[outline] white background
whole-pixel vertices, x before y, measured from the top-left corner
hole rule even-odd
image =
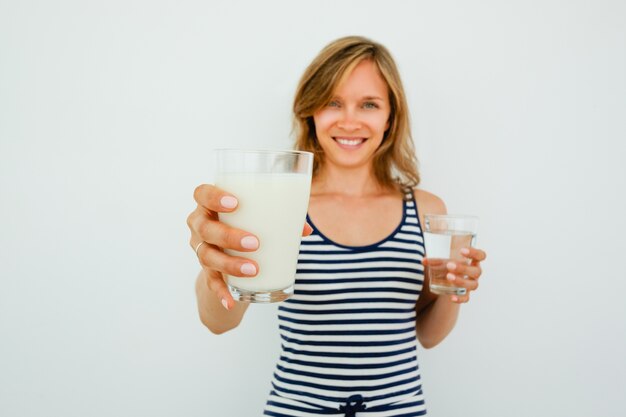
[[[0,416],[260,416],[279,345],[273,306],[253,306],[238,330],[221,336],[210,335],[197,318],[193,285],[198,267],[189,243],[185,218],[193,208],[192,189],[209,178],[208,152],[214,147],[290,147],[290,107],[297,80],[308,63],[327,42],[346,34],[362,34],[386,44],[397,59],[407,92],[424,188],[443,197],[451,212],[477,214],[481,219],[479,245],[489,252],[480,289],[463,309],[457,328],[439,347],[419,353],[429,413],[433,416],[624,416],[626,409],[622,398],[626,368],[626,276],[623,259],[626,209],[626,7],[623,1],[337,1],[285,2],[136,1],[0,1]]]

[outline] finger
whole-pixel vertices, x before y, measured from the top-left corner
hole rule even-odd
[[[471,264],[474,265],[478,265],[478,264],[486,259],[486,252],[482,250],[476,248],[468,247],[469,248],[465,248],[461,249],[461,254],[472,261]]]
[[[221,302],[225,309],[230,310],[234,305],[234,300],[230,292],[222,274],[218,271],[212,270],[207,270],[207,285],[209,288],[217,297]]]
[[[464,276],[475,280],[479,279],[482,273],[482,270],[480,266],[474,266],[456,262],[452,261],[446,264],[447,270],[459,276]]]
[[[312,233],[313,229],[309,224],[305,222],[302,233],[303,238],[305,236],[311,235],[310,234]]]
[[[238,202],[237,198],[231,194],[213,185],[207,184],[203,184],[194,189],[194,198],[198,205],[202,207],[206,210],[217,212],[230,212],[236,209]]]
[[[450,298],[451,301],[458,304],[466,303],[468,302],[470,298],[469,294],[465,295],[451,295]]]
[[[207,212],[207,210],[200,206],[198,206],[191,212],[187,218],[187,225],[192,233],[192,240],[191,239],[190,243],[193,247],[193,243],[199,241],[199,239],[193,239],[195,237],[197,237],[197,233],[195,229],[197,224],[207,219],[217,219],[217,214],[211,212]]]
[[[248,232],[228,226],[220,221],[207,219],[206,217],[199,216],[192,219],[192,228],[200,239],[217,246],[221,248],[231,249],[244,252],[250,252],[258,249],[259,245],[258,238]]]
[[[252,277],[258,275],[258,265],[255,261],[239,257],[231,256],[218,249],[213,245],[201,245],[198,251],[198,257],[202,266],[212,270],[216,270],[225,274],[240,277]]]
[[[478,287],[478,281],[474,279],[470,279],[463,277],[465,276],[458,275],[451,273],[447,273],[446,278],[453,286],[465,288],[467,289],[467,293],[470,291],[475,291]]]

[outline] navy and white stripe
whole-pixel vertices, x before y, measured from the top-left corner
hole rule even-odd
[[[278,417],[307,417],[323,415],[371,417],[396,416],[420,416],[426,414],[416,353],[417,345],[415,330],[415,304],[422,290],[424,243],[413,193],[407,189],[402,221],[393,233],[381,242],[363,247],[354,247],[337,244],[325,236],[308,220],[314,230],[312,234],[302,239],[298,263],[294,295],[279,306],[279,326],[283,349],[272,380],[273,388],[263,414]]]

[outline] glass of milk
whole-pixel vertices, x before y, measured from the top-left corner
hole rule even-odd
[[[429,278],[430,291],[437,294],[446,294],[465,295],[466,289],[462,287],[456,287],[447,278],[447,263],[452,261],[458,264],[467,263],[471,262],[460,253],[461,248],[474,247],[476,240],[478,218],[473,216],[459,215],[441,215],[425,214],[424,234],[426,255],[429,259],[429,265],[425,268]]]
[[[313,161],[313,154],[309,152],[290,151],[254,150],[219,149],[215,151],[215,185],[236,196],[239,202],[236,210],[230,213],[220,213],[219,218],[223,223],[254,234],[259,238],[260,246],[255,252],[240,252],[226,249],[226,253],[255,260],[259,266],[257,276],[245,278],[226,276],[229,289],[235,300],[260,303],[269,303],[285,300],[293,294],[293,289],[302,231],[305,222],[309,199]]]

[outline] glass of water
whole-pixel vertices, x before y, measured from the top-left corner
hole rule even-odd
[[[430,292],[437,294],[444,294],[465,295],[467,289],[455,286],[447,277],[447,263],[451,261],[460,264],[469,264],[470,260],[461,255],[461,249],[475,246],[476,240],[478,218],[474,216],[460,215],[441,215],[425,214],[424,232],[426,255],[429,260],[425,270],[429,277]]]

